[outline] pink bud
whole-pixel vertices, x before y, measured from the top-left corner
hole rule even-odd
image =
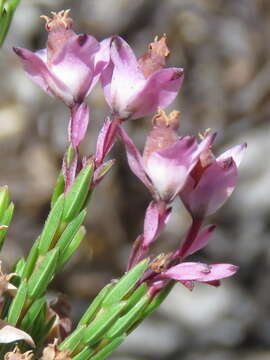
[[[246,148],[246,144],[242,145],[239,145],[226,152],[216,159],[213,155],[209,147],[208,151],[202,153],[199,161],[190,174],[184,187],[180,194],[181,199],[193,217],[202,218],[211,215],[219,209],[231,195],[236,185],[237,177],[237,168],[240,163]]]
[[[84,103],[79,105],[74,106],[71,110],[71,116],[69,124],[69,140],[73,145],[74,148],[77,148],[82,140],[84,139],[87,130],[89,119],[89,107]]]

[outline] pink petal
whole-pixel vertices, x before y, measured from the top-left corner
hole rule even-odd
[[[216,227],[215,225],[207,225],[209,226],[204,227],[197,237],[195,239],[189,248],[184,252],[181,251],[181,248],[180,251],[180,256],[183,258],[185,258],[194,253],[205,247],[210,240]],[[186,241],[183,241],[183,245],[185,242]]]
[[[127,118],[130,114],[126,109],[131,97],[132,97],[144,86],[145,80],[144,76],[139,66],[135,55],[129,45],[120,37],[113,37],[111,43],[111,60],[114,66],[112,76],[110,88],[111,96],[111,105],[113,106],[114,110],[118,112],[120,117]]]
[[[109,117],[107,118],[106,118],[102,127],[98,135],[96,146],[96,152],[95,159],[97,163],[101,163],[103,160],[105,156],[105,152],[106,144],[107,137],[110,131],[110,129],[112,122]]]
[[[159,224],[159,210],[156,202],[152,201],[149,205],[146,211],[144,223],[144,234],[143,245],[148,248],[149,244],[153,242],[156,236]]]
[[[173,146],[161,151],[153,152],[149,157],[147,163],[147,173],[159,195],[161,199],[168,201],[172,201],[175,196],[177,195],[184,185],[188,175],[196,163],[197,159],[193,156],[197,149],[197,142],[194,138],[187,136],[178,140]]]
[[[108,118],[106,118],[103,126],[98,136],[96,148],[96,152],[95,159],[96,163],[98,164],[102,163],[104,159],[107,155],[111,149],[115,142],[117,133],[118,133],[119,125],[118,119],[114,118],[113,117],[113,121],[109,116]]]
[[[94,74],[91,86],[89,90],[90,92],[99,79],[100,76],[104,71],[109,64],[110,62],[110,49],[111,37],[100,42],[100,46],[99,51],[95,53],[94,60]]]
[[[59,79],[51,72],[47,66],[42,60],[39,53],[37,54],[26,49],[20,48],[13,48],[16,54],[19,56],[23,63],[25,71],[32,81],[42,88],[45,91],[52,96],[56,96],[63,100],[66,104],[71,105],[73,102],[73,98],[70,89]]]
[[[243,158],[247,148],[247,144],[245,142],[244,144],[238,145],[235,146],[229,149],[220,155],[217,159],[218,162],[222,160],[225,160],[229,158],[233,158],[234,162],[238,168]]]
[[[13,326],[2,320],[0,320],[0,343],[6,344],[9,343],[22,340],[29,344],[31,347],[35,347],[35,344],[31,336],[29,335],[25,332]]]
[[[197,279],[197,281],[204,282],[213,282],[215,283],[210,283],[211,285],[216,284],[213,286],[218,286],[218,284],[214,282],[218,280],[229,277],[233,275],[238,271],[239,267],[236,266],[231,264],[212,264],[214,265],[209,265],[210,271],[209,273],[206,273],[201,276],[201,278]]]
[[[206,274],[210,274],[210,267],[206,264],[194,262],[184,262],[170,268],[162,274],[162,276],[168,278],[173,279],[179,281],[190,281],[197,280],[201,278]]]
[[[145,81],[143,88],[138,87],[133,91],[134,95],[133,99],[129,99],[128,107],[127,110],[132,114],[131,118],[134,119],[142,117],[151,113],[155,112],[158,107],[166,108],[175,99],[182,84],[184,77],[183,73],[183,69],[179,68],[166,68],[158,71],[154,73],[147,79]]]
[[[121,137],[121,138],[124,142],[126,150],[128,162],[131,170],[145,185],[147,187],[151,190],[152,189],[152,185],[145,171],[145,170],[142,157],[135,145],[124,130],[124,129],[119,127],[119,133]]]
[[[82,104],[74,107],[71,111],[71,118],[69,124],[69,138],[72,143],[74,148],[77,148],[82,140],[84,139],[87,130],[89,119],[89,107],[84,103]]]
[[[192,189],[190,178],[180,195],[182,200],[192,214],[201,217],[208,216],[214,213],[222,206],[232,193],[236,185],[237,173],[237,168],[233,160],[231,158],[221,165],[221,163],[214,163],[205,170],[198,184]]]
[[[94,37],[84,34],[83,34],[73,36],[67,40],[65,45],[54,59],[51,65],[51,68],[54,74],[65,83],[72,93],[74,98],[75,102],[82,102],[89,90],[91,86],[94,75],[94,54],[98,51],[100,46],[98,42]]]
[[[166,208],[162,214],[160,213],[159,204],[156,202],[152,201],[149,205],[146,212],[144,223],[144,228],[143,241],[142,246],[145,248],[149,248],[150,244],[155,241],[155,240],[163,230],[169,219],[169,217],[171,213],[171,208],[167,209]]]

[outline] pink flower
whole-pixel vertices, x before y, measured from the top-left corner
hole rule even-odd
[[[232,193],[236,185],[237,175],[237,170],[243,157],[246,148],[246,144],[235,146],[222,154],[217,158],[214,157],[211,150],[211,144],[210,142],[207,149],[201,153],[199,162],[198,162],[189,175],[186,183],[180,194],[181,199],[193,217],[194,218],[203,218],[214,213],[222,206]]]
[[[182,282],[183,281],[193,281],[204,282],[206,283],[216,281],[229,277],[233,275],[237,272],[238,268],[237,266],[230,264],[218,264],[208,265],[203,263],[191,262],[183,262],[179,264],[170,268],[161,274],[161,277],[178,281]]]
[[[85,97],[98,80],[101,71],[105,62],[101,59],[97,62],[94,57],[100,47],[99,43],[94,37],[84,34],[77,35],[71,28],[73,20],[68,16],[69,10],[57,13],[53,13],[53,19],[43,16],[46,21],[46,29],[48,32],[47,48],[34,52],[21,48],[14,48],[15,53],[19,56],[23,63],[26,72],[32,81],[34,82],[50,95],[58,97],[71,107],[76,103],[82,103]]]
[[[178,117],[179,113],[174,111],[168,116],[161,109],[157,114],[153,119],[153,128],[148,137],[146,143],[143,156],[142,157],[135,145],[122,128],[119,129],[120,135],[125,144],[129,166],[133,172],[145,185],[151,192],[155,201],[160,201],[171,202],[183,187],[190,172],[197,162],[200,153],[208,142],[205,141],[198,146],[196,139],[190,136],[178,137],[176,130],[178,126]]]
[[[165,64],[165,59],[168,54],[168,50],[164,43],[164,39],[158,40],[152,43],[147,57],[146,55],[138,60],[129,45],[120,37],[113,37],[106,42],[110,56],[110,63],[106,69],[102,72],[102,80],[105,97],[114,114],[122,120],[139,118],[155,111],[159,107],[166,107],[175,99],[183,80],[183,68],[169,68],[161,69]],[[107,60],[108,54],[105,57]]]

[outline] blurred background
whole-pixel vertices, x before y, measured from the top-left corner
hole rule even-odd
[[[197,286],[192,293],[178,285],[156,314],[145,321],[110,359],[115,360],[239,360],[265,360],[270,358],[270,228],[270,45],[270,0],[136,0],[22,0],[15,15],[11,29],[0,57],[0,184],[8,184],[16,207],[16,213],[1,257],[8,270],[21,254],[26,254],[41,228],[49,209],[49,200],[67,143],[66,129],[69,114],[61,102],[49,97],[27,79],[17,58],[10,48],[14,45],[36,50],[45,46],[46,34],[40,15],[71,7],[75,31],[90,33],[100,40],[113,34],[120,34],[131,44],[138,56],[146,52],[147,45],[157,35],[167,34],[171,55],[168,63],[185,68],[185,80],[182,90],[171,108],[181,110],[181,132],[195,134],[209,127],[219,132],[216,148],[217,153],[233,144],[248,142],[248,151],[240,169],[239,184],[233,195],[223,208],[207,221],[218,225],[215,235],[208,247],[193,258],[211,263],[228,262],[240,265],[240,272],[232,279],[225,280],[220,288]],[[147,190],[129,171],[122,145],[117,143],[111,156],[118,160],[114,168],[97,190],[90,207],[87,222],[88,235],[83,244],[64,271],[55,279],[51,296],[60,292],[67,294],[72,305],[72,315],[75,320],[81,315],[89,302],[106,283],[123,272],[132,243],[141,230],[145,210],[150,199]],[[177,245],[190,223],[190,218],[179,201],[175,201],[175,210],[168,226],[157,245],[156,251],[168,251]],[[101,88],[97,86],[88,99],[92,110],[91,125],[81,150],[86,155],[94,150],[96,136],[108,111]],[[150,118],[127,122],[126,129],[141,149],[150,125]]]

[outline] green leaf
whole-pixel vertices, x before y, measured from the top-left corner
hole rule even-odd
[[[79,322],[78,326],[86,325],[90,324],[89,323],[100,308],[101,302],[112,288],[113,286],[113,284],[111,283],[104,287],[96,297],[90,305]]]
[[[100,182],[103,178],[110,170],[114,164],[115,162],[116,161],[112,159],[100,166],[100,167],[97,171],[97,178],[95,173],[95,181],[96,183]]]
[[[75,158],[75,151],[72,145],[69,145],[69,146],[65,154],[65,155],[67,166],[69,169],[71,165]]]
[[[26,264],[26,262],[24,258],[20,258],[14,266],[13,268],[13,272],[15,272],[18,276],[22,277],[23,272],[25,264]]]
[[[0,224],[2,224],[2,223],[1,219],[4,213],[5,212],[9,202],[9,196],[8,187],[5,185],[0,187]]]
[[[86,233],[86,231],[84,227],[82,226],[72,240],[68,246],[65,250],[65,252],[61,254],[61,257],[59,257],[59,261],[57,266],[57,270],[59,270],[62,266],[66,265],[65,264],[73,254],[80,244],[84,237]]]
[[[56,202],[60,195],[64,192],[65,184],[65,180],[63,175],[61,171],[57,179],[55,187],[53,191],[53,192],[51,200],[51,208],[53,208]]]
[[[87,197],[89,190],[93,174],[93,164],[91,163],[81,170],[79,174],[76,178],[74,183],[66,195],[63,218],[66,222],[72,219],[80,212],[85,201]]]
[[[75,219],[68,224],[66,228],[57,242],[57,247],[59,248],[60,254],[60,258],[63,252],[64,253],[66,249],[78,231],[83,222],[85,218],[87,213],[86,210],[82,210]]]
[[[45,326],[41,326],[38,331],[33,334],[37,335],[37,347],[38,347],[42,346],[50,331],[54,324],[56,319],[56,315],[49,319],[49,321],[45,323]]]
[[[34,301],[33,303],[26,313],[21,323],[21,327],[25,330],[28,330],[29,326],[34,322],[35,322],[40,312],[44,306],[46,302],[45,298],[43,297]]]
[[[86,347],[86,348],[76,355],[72,357],[72,360],[88,360],[92,354],[94,350],[92,348],[88,347]]]
[[[15,326],[20,316],[26,300],[27,294],[27,284],[24,280],[17,290],[16,296],[14,298],[10,306],[7,320],[10,324]]]
[[[98,341],[103,336],[116,320],[126,304],[125,302],[120,302],[122,303],[115,304],[106,309],[107,308],[102,308],[100,312],[92,323],[90,323],[85,332],[83,340],[85,344],[86,343],[90,346]]]
[[[134,307],[139,300],[147,293],[148,289],[147,285],[144,283],[142,283],[134,292],[131,296],[126,299],[127,303],[127,307],[126,305],[125,310],[127,312]]]
[[[1,4],[2,10],[0,17],[0,46],[2,46],[6,36],[12,20],[14,13],[19,2],[19,0],[8,0]]]
[[[61,195],[56,202],[54,206],[51,210],[46,221],[42,232],[40,236],[39,245],[39,249],[40,253],[44,255],[48,250],[60,224],[64,206],[64,195]]]
[[[146,293],[141,299],[130,311],[118,319],[106,335],[106,337],[110,339],[115,338],[121,335],[127,331],[133,324],[142,313],[143,310],[147,305],[149,301],[149,297]]]
[[[102,349],[95,355],[94,356],[89,359],[91,360],[102,360],[108,357],[125,339],[126,337],[127,336],[123,335],[117,338],[116,338]]]
[[[43,294],[52,278],[55,272],[59,254],[59,250],[57,249],[53,249],[45,255],[39,266],[34,272],[31,276],[29,280],[29,296],[33,299],[38,297]]]
[[[59,346],[59,348],[61,351],[65,349],[67,349],[72,353],[76,349],[78,345],[82,343],[82,340],[84,336],[86,329],[87,328],[83,326],[83,327],[78,328],[71,333]]]
[[[10,223],[13,215],[14,209],[14,203],[13,205],[12,201],[4,213],[2,218],[1,221],[1,225],[4,225],[9,226]],[[2,248],[5,236],[8,230],[9,229],[5,229],[0,231],[0,249]]]
[[[175,283],[174,281],[170,281],[166,287],[156,296],[154,298],[145,310],[143,314],[143,318],[144,318],[153,312],[156,308],[160,306],[161,304],[165,299],[168,295],[172,289]]]
[[[33,271],[39,254],[38,247],[39,242],[39,238],[38,238],[33,245],[30,251],[24,267],[22,278],[29,279]]]
[[[116,284],[111,291],[104,300],[102,305],[105,307],[118,302],[135,286],[137,282],[141,277],[147,268],[149,263],[149,259],[145,259],[138,264],[123,276]]]

